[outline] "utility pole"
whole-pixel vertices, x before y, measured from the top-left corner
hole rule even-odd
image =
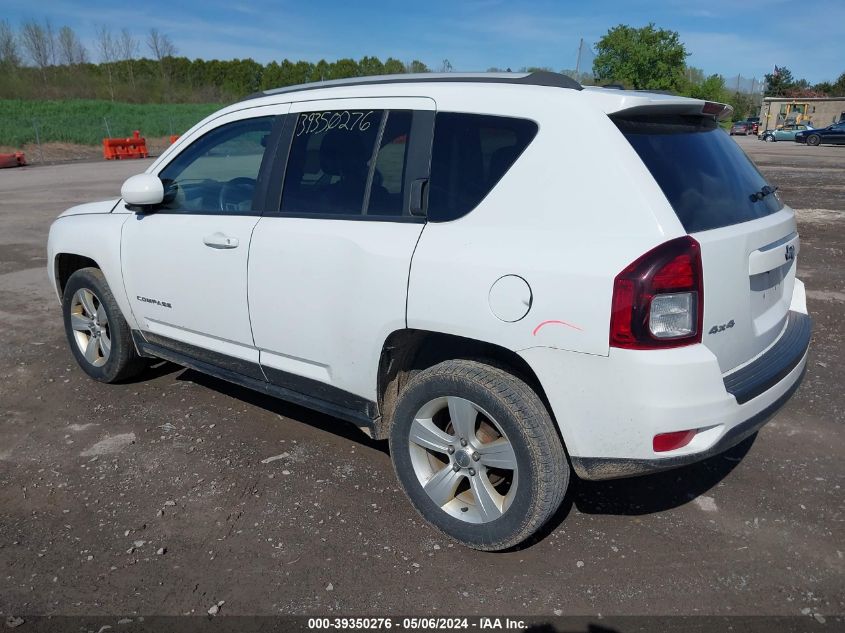
[[[580,38],[577,57],[575,69],[576,79],[577,81],[580,76],[580,67],[581,57],[583,45],[583,38]]]

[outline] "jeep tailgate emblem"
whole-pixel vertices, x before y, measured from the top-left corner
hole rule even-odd
[[[785,260],[787,261],[794,260],[795,256],[795,246],[790,244],[791,245],[786,245],[785,250]]]

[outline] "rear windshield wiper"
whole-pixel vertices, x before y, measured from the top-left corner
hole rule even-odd
[[[767,196],[774,193],[778,190],[778,186],[771,187],[773,186],[766,185],[759,191],[751,194],[750,198],[752,202],[756,202],[762,200]]]

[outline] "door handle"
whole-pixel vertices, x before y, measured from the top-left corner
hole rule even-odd
[[[216,232],[203,238],[203,243],[207,246],[218,249],[230,249],[237,248],[239,244],[239,238],[228,236],[220,232]]]
[[[409,211],[411,215],[421,217],[426,217],[426,186],[428,183],[428,178],[422,178],[411,181],[410,194],[410,206]]]

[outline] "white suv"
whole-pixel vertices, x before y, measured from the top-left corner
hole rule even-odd
[[[582,86],[558,74],[402,75],[332,82],[264,92],[219,111],[191,129],[145,172],[125,182],[121,199],[73,207],[52,224],[49,240],[49,272],[61,300],[70,348],[84,371],[101,382],[117,382],[142,370],[145,356],[165,359],[353,422],[374,438],[388,438],[398,479],[417,510],[434,526],[470,547],[491,550],[513,547],[533,534],[558,509],[573,471],[585,479],[623,477],[679,466],[719,453],[757,431],[794,391],[804,371],[811,330],[802,283],[795,278],[798,243],[795,216],[716,121],[731,110],[720,104],[671,96]]]

